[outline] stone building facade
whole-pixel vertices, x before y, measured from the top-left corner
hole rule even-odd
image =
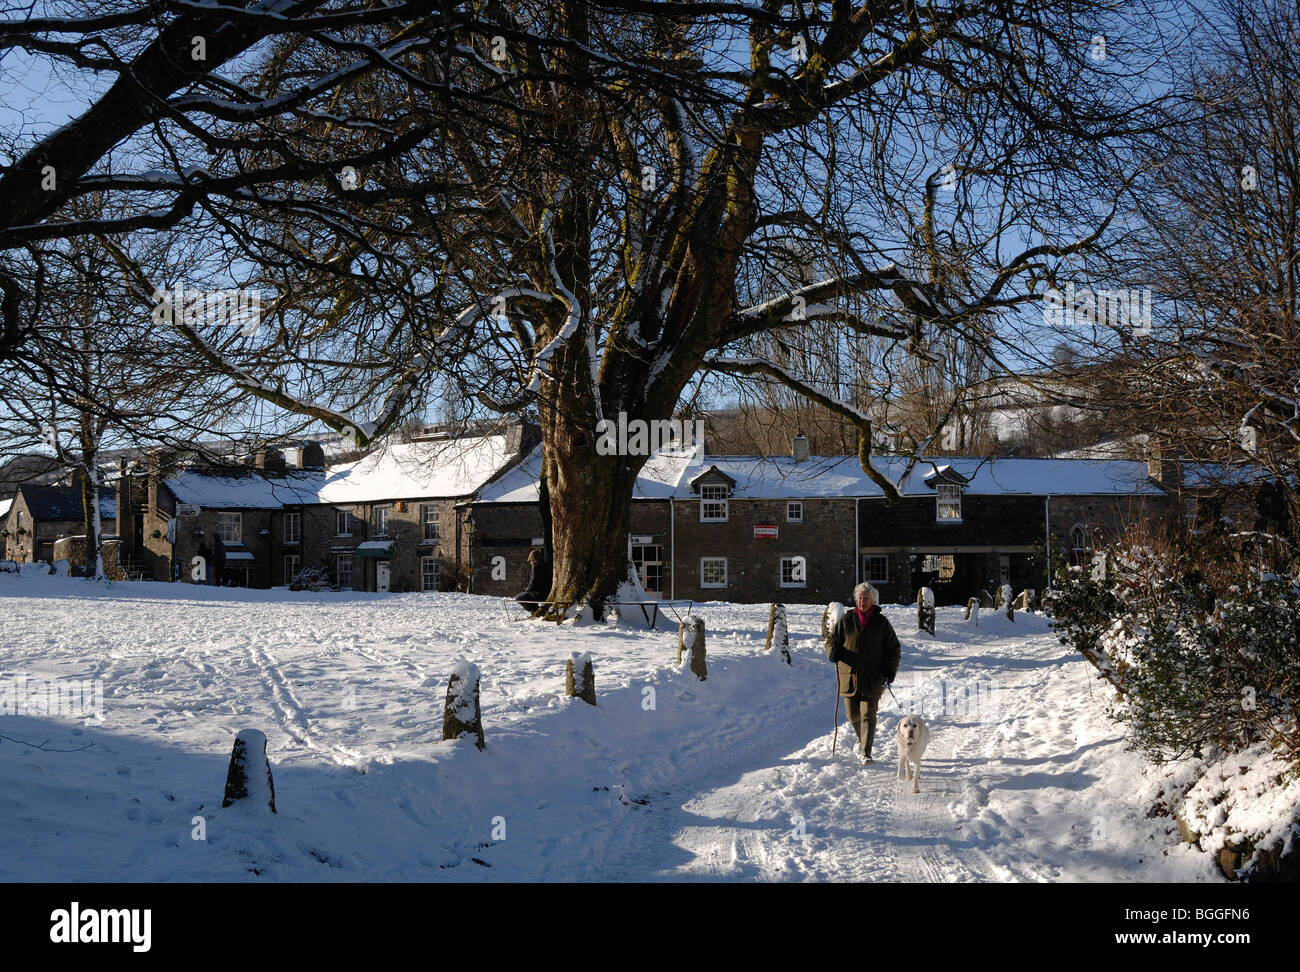
[[[16,490],[4,519],[0,521],[0,533],[4,534],[4,558],[21,563],[39,561],[53,562],[55,541],[85,533],[83,498],[79,487],[68,485],[23,485]],[[110,525],[116,511],[113,496],[101,496],[100,512]]]
[[[1204,492],[1176,463],[1131,461],[876,457],[869,477],[852,456],[811,457],[796,444],[789,457],[655,455],[645,464],[634,491],[626,551],[650,597],[704,601],[820,603],[848,599],[856,582],[871,581],[887,602],[912,602],[920,585],[933,588],[938,604],[962,603],[980,590],[1046,588],[1049,570],[1090,559],[1092,548],[1113,539],[1128,523],[1164,516],[1190,516]],[[536,427],[521,424],[476,435],[438,436],[381,449],[355,462],[327,466],[318,445],[264,451],[242,463],[206,465],[159,453],[121,470],[116,483],[117,560],[125,577],[265,588],[288,585],[306,568],[320,569],[335,588],[378,592],[463,591],[509,598],[525,588],[529,577],[528,554],[544,545],[537,479],[541,466]],[[32,489],[16,496],[5,522],[11,551],[39,560],[33,548],[81,528],[80,521],[42,519],[36,534],[15,532],[32,514]],[[876,479],[894,483],[900,497],[890,502]],[[218,536],[226,562],[216,569]]]

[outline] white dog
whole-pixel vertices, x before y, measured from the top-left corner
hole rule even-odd
[[[924,721],[917,715],[908,715],[899,722],[896,739],[899,756],[897,778],[906,781],[909,777],[909,763],[911,770],[912,792],[918,794],[919,764],[929,743],[929,731]]]

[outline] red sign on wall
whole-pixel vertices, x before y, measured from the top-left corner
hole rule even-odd
[[[754,539],[764,538],[775,539],[778,537],[778,529],[776,525],[772,524],[754,525],[754,527]]]

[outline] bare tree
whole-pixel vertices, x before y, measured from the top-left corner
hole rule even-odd
[[[1206,9],[1206,23],[1187,69],[1196,98],[1167,119],[1167,137],[1153,146],[1154,162],[1139,199],[1144,236],[1126,279],[1161,294],[1155,328],[1148,338],[1124,342],[1130,356],[1127,427],[1152,433],[1180,457],[1264,469],[1279,486],[1271,526],[1300,523],[1295,487],[1300,468],[1300,95],[1295,80],[1300,71],[1300,15],[1293,3],[1271,0],[1262,4],[1217,0]],[[1223,486],[1256,484],[1238,468]]]
[[[268,286],[268,325],[251,340],[215,336],[208,320],[170,322],[203,371],[258,399],[370,440],[427,402],[437,383],[497,414],[537,406],[544,439],[543,487],[556,558],[553,599],[604,602],[622,576],[633,482],[646,457],[600,454],[598,423],[620,416],[647,422],[670,418],[703,372],[780,384],[853,423],[861,465],[891,497],[895,486],[872,467],[872,401],[898,394],[899,352],[938,367],[952,348],[1002,368],[998,315],[1038,300],[1033,288],[1066,256],[1103,249],[1128,176],[1131,141],[1153,127],[1142,73],[1159,66],[1161,8],[1085,1],[954,3],[573,0],[464,4],[284,2],[278,6],[147,4],[108,15],[2,24],[0,43],[118,78],[79,120],[22,149],[0,177],[0,283],[5,289],[4,353],[13,353],[39,304],[41,263],[31,243],[92,233],[111,249],[141,303],[158,290],[160,268],[139,255],[143,232],[179,228],[196,274]],[[67,202],[94,189],[135,201],[129,217],[81,222],[66,217]],[[768,335],[832,361],[821,375],[779,363]],[[125,174],[109,163],[108,149],[127,138],[141,164]],[[194,37],[207,39],[208,63],[188,62]],[[54,167],[57,189],[37,191],[46,162]],[[919,450],[939,429],[913,430]]]

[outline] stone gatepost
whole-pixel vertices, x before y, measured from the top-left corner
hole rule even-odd
[[[593,663],[590,652],[573,652],[566,663],[565,682],[566,696],[579,698],[593,706],[597,705],[595,692]]]
[[[785,605],[778,603],[773,603],[770,608],[768,629],[766,638],[765,651],[770,651],[774,645],[779,646],[782,659],[788,664],[793,664],[789,649],[788,625]]]
[[[480,703],[480,674],[476,665],[463,660],[454,667],[449,679],[444,709],[443,740],[455,739],[467,734],[475,736],[477,749],[485,749]]]
[[[688,657],[691,670],[702,682],[707,679],[705,648],[705,627],[703,619],[695,616],[688,616],[679,626],[678,661],[679,666]]]
[[[272,813],[276,812],[274,788],[270,765],[266,754],[267,740],[265,734],[255,729],[244,729],[239,732],[234,741],[222,807],[228,807],[238,801],[248,800],[253,806],[268,806]]]

